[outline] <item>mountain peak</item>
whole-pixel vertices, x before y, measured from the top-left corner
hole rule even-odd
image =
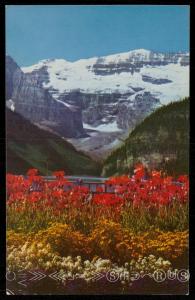
[[[44,59],[42,60],[41,60],[36,64],[29,66],[23,67],[21,68],[24,73],[30,73],[30,72],[38,70],[45,66],[53,66],[57,68],[58,68],[68,65],[66,64],[70,64],[71,63],[64,59]]]
[[[146,49],[140,48],[141,49],[137,49],[129,51],[129,53],[133,53],[146,54],[150,54],[152,51]]]
[[[152,52],[152,51],[145,49],[134,49],[136,50],[131,50],[127,52],[123,52],[106,56],[100,57],[100,59],[102,59],[106,62],[108,63],[111,62],[117,63],[122,61],[129,60],[129,59],[134,57],[137,58],[137,57],[145,59],[149,59],[149,57]]]

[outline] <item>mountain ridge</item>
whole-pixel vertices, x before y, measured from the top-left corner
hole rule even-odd
[[[16,174],[25,174],[29,168],[37,168],[42,175],[50,175],[53,171],[60,170],[64,170],[67,175],[98,175],[100,172],[100,165],[91,159],[86,155],[76,150],[73,145],[64,140],[52,133],[44,130],[31,123],[21,115],[6,108],[6,125],[7,147],[7,171]]]
[[[180,55],[185,56],[185,55],[189,56],[189,51],[168,51],[170,52],[164,51],[157,51],[141,48],[139,49],[135,49],[127,51],[119,52],[111,54],[96,56],[92,56],[85,58],[81,58],[71,61],[61,57],[62,58],[52,58],[42,59],[37,62],[39,63],[32,64],[25,66],[20,65],[22,66],[19,67],[24,68],[24,69],[29,67],[38,65],[40,63],[45,63],[56,60],[68,62],[66,63],[74,63],[78,62],[94,60],[93,61],[100,59],[104,59],[109,58],[111,59],[118,56],[119,57],[125,57],[128,59],[131,54],[140,54],[144,56],[150,55],[152,53],[164,55],[168,54],[171,55]]]

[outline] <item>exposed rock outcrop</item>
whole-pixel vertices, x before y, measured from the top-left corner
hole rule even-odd
[[[49,90],[43,88],[42,84],[48,80],[48,75],[44,66],[38,73],[36,71],[29,74],[24,74],[21,70],[11,58],[7,57],[6,73],[7,95],[7,101],[10,97],[14,103],[16,113],[17,112],[34,123],[43,124],[57,133],[62,136],[69,137],[82,137],[87,136],[83,128],[81,108],[77,106],[75,107],[68,106],[64,103],[53,99],[52,95],[47,91]]]

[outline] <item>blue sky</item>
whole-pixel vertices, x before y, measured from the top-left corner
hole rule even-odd
[[[6,8],[6,50],[7,54],[11,55],[20,66],[27,66],[36,63],[41,59],[54,58],[63,58],[70,61],[74,61],[78,59],[111,54],[128,51],[141,48],[162,52],[189,51],[189,6],[185,5],[100,5],[43,5],[8,5]]]

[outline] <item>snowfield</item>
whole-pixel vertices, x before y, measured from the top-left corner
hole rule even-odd
[[[98,131],[103,132],[115,132],[120,131],[122,130],[118,128],[116,121],[114,121],[114,122],[106,124],[102,124],[98,126],[91,126],[88,124],[83,123],[84,130],[85,129],[89,129]]]
[[[129,92],[135,93],[134,88],[141,88],[158,96],[162,104],[166,104],[171,101],[175,101],[181,98],[189,95],[189,66],[184,66],[180,65],[181,57],[179,57],[177,63],[171,63],[167,65],[157,66],[152,66],[148,65],[141,68],[139,72],[135,72],[132,74],[129,72],[116,73],[108,75],[96,75],[93,71],[94,64],[98,63],[105,64],[105,67],[111,63],[118,64],[121,62],[126,62],[130,58],[132,62],[137,61],[150,61],[151,50],[139,49],[128,52],[97,58],[82,59],[74,62],[69,62],[63,59],[45,60],[40,61],[39,63],[29,67],[23,67],[22,71],[26,73],[32,72],[40,69],[45,66],[47,69],[49,76],[49,83],[43,83],[43,87],[49,89],[54,89],[52,96],[57,100],[61,94],[69,92],[78,88],[81,92],[88,93],[119,93],[123,94]],[[167,79],[171,81],[170,83],[162,84],[155,84],[143,81],[142,75],[158,79]],[[164,58],[163,54],[158,53],[158,59],[163,59]]]

